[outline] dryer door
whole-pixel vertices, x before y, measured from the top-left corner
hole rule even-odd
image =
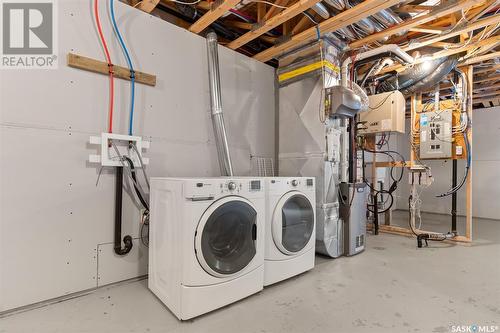
[[[231,196],[219,200],[212,204],[204,213],[198,225],[195,237],[195,250],[198,261],[207,273],[217,277],[229,277],[237,274],[245,268],[252,260],[256,254],[257,216],[257,212],[249,201],[241,197]]]
[[[297,191],[292,191],[284,195],[279,201],[275,208],[273,216],[272,227],[273,240],[278,249],[284,254],[293,255],[299,254],[306,246],[309,242],[312,236],[314,229],[314,223],[315,223],[313,206],[309,199],[303,194]]]

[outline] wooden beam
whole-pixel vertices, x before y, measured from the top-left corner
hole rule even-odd
[[[263,19],[265,21],[269,19],[277,13],[284,9],[277,7],[278,6],[283,7],[284,7],[288,4],[289,0],[277,0],[273,3],[277,6],[272,6],[267,12]]]
[[[294,35],[301,32],[309,25],[311,21],[310,20],[307,16],[304,15],[294,27],[292,30],[291,34]]]
[[[71,53],[68,53],[67,58],[67,65],[71,67],[89,71],[100,74],[109,75],[109,65],[105,62],[86,57]],[[138,71],[135,71],[135,82],[151,86],[156,86],[156,77],[157,76]],[[130,80],[131,74],[129,68],[117,65],[113,65],[114,77],[126,80]]]
[[[480,87],[474,87],[474,92],[476,92],[486,90],[496,89],[500,88],[500,83],[498,83],[498,84],[482,86]]]
[[[226,46],[232,49],[237,49],[263,34],[276,27],[282,24],[311,7],[321,0],[301,0],[269,19],[263,22],[255,29],[246,33],[230,43]]]
[[[252,29],[254,25],[251,23],[241,21],[229,20],[225,20],[224,23],[225,26],[236,28],[244,30],[250,30]]]
[[[490,75],[489,76],[477,77],[474,80],[474,84],[490,81],[496,81],[500,80],[500,75],[493,75],[495,76]]]
[[[466,33],[477,29],[496,24],[500,22],[500,15],[494,15],[487,18],[477,21],[474,23],[465,25],[465,26],[452,32],[442,35],[438,36],[418,42],[413,42],[408,46],[403,48],[404,51],[408,51],[416,49],[444,40],[448,39],[455,36],[461,35],[462,33]]]
[[[196,22],[192,24],[188,31],[190,31],[197,34],[201,32],[224,14],[230,9],[237,5],[241,0],[226,0],[221,2],[217,2],[216,5],[207,12],[200,18]]]
[[[500,97],[488,97],[490,98],[477,99],[473,99],[473,104],[482,103],[490,103],[488,102],[493,101],[500,100]]]
[[[473,213],[472,207],[473,193],[472,183],[473,171],[473,162],[471,158],[468,176],[466,182],[466,228],[465,237],[472,241],[472,235]],[[462,67],[467,79],[468,96],[473,96],[473,66]],[[472,112],[473,108],[473,102],[471,97],[467,103],[467,108],[466,112],[470,123],[473,123],[473,116]],[[469,142],[469,149],[473,148],[472,126],[468,126],[466,133],[467,138]]]
[[[413,233],[410,229],[402,227],[397,226],[385,225],[379,225],[379,231],[385,233],[403,236],[414,237]],[[456,236],[448,240],[443,241],[449,243],[454,243],[467,244],[472,242],[472,240],[465,236]],[[366,228],[369,230],[373,228],[369,223]],[[419,230],[416,232],[425,233],[429,233],[426,231]]]
[[[472,15],[471,16],[468,20],[469,23],[472,23],[479,19],[485,14],[500,4],[500,0],[491,0],[489,1],[488,1]]]
[[[432,43],[431,46],[436,47],[443,48],[447,48],[460,47],[461,44],[459,43],[440,42],[439,42],[434,42],[436,43]]]
[[[137,8],[145,12],[150,13],[154,10],[160,1],[161,0],[144,0],[140,2],[135,8]]]
[[[257,5],[257,22],[259,22],[259,23],[263,21],[266,13],[266,3],[260,2],[258,2]]]
[[[394,9],[395,12],[400,13],[420,13],[425,11],[429,11],[435,8],[434,6],[416,5],[405,5],[398,8]]]
[[[473,99],[483,98],[487,97],[500,98],[500,90],[498,90],[496,91],[487,93],[479,94],[475,94],[473,95]]]
[[[384,162],[377,162],[375,163],[375,167],[379,168],[396,167],[410,167],[411,165],[411,161],[397,161],[393,162],[391,161],[388,161]],[[366,163],[369,164],[369,163],[370,162]]]
[[[410,28],[409,31],[425,33],[436,34],[442,34],[446,29],[447,28],[441,27],[437,27],[426,25],[421,25],[421,26]]]
[[[455,2],[447,2],[433,10],[427,14],[413,18],[407,21],[384,30],[380,32],[372,34],[366,37],[354,42],[349,45],[350,49],[355,49],[367,44],[369,44],[388,36],[391,36],[429,22],[446,15],[465,9],[482,2],[482,0],[464,0],[457,3]]]
[[[500,64],[496,64],[492,63],[491,66],[485,67],[475,67],[474,70],[475,75],[478,74],[491,72],[500,70]]]
[[[419,58],[415,60],[414,64],[422,63],[427,60],[432,60],[460,53],[465,52],[471,49],[488,45],[499,42],[500,40],[500,36],[495,36],[478,42],[470,43],[469,45],[465,45],[459,48],[447,50],[443,50],[432,54],[428,54],[426,58]],[[396,71],[400,71],[404,70],[405,66],[399,65],[394,65],[386,68],[379,73],[385,73],[396,70]],[[461,66],[466,63],[462,63]]]
[[[487,60],[500,58],[500,51],[496,51],[498,52],[495,52],[487,54],[481,56],[473,57],[464,61],[461,65],[468,65],[481,62]]]
[[[196,8],[198,9],[201,9],[205,11],[209,11],[211,8],[211,3],[214,1],[212,0],[209,1],[211,2],[207,1],[202,1],[196,4]],[[168,2],[173,3],[169,0],[161,0],[162,3],[166,3]]]
[[[322,22],[316,27],[310,28],[294,36],[292,36],[290,40],[261,52],[254,56],[255,59],[265,62],[281,54],[286,50],[315,39],[317,36],[319,31],[320,35],[340,29],[380,11],[380,10],[388,8],[404,1],[404,0],[372,0],[368,1],[365,1]]]
[[[473,51],[469,51],[469,53],[470,53],[474,52],[473,57],[476,57],[487,53],[496,48],[500,43],[500,41],[496,43],[494,43],[480,47],[477,49]]]
[[[260,39],[266,42],[271,44],[275,44],[278,39],[277,37],[268,36],[266,35],[262,35],[258,37],[260,38],[258,39]]]

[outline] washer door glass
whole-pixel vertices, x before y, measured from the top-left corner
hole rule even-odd
[[[287,251],[295,253],[301,251],[308,243],[312,235],[314,228],[314,213],[313,208],[309,200],[303,195],[298,194],[290,197],[284,204],[282,210],[282,219],[281,242],[282,245]]]
[[[208,218],[203,228],[201,239],[201,251],[206,264],[216,273],[226,275],[230,275],[238,272],[247,266],[256,254],[256,223],[257,213],[250,205],[242,201],[230,201],[221,205],[214,210]]]

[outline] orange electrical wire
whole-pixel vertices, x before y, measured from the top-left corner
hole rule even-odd
[[[101,24],[99,16],[98,5],[98,0],[94,0],[94,12],[98,31],[101,42],[105,52],[106,60],[108,64],[109,70],[110,90],[109,113],[109,123],[108,132],[112,134],[113,122],[114,100],[114,78],[113,65],[111,59],[110,53],[105,39],[103,33]]]

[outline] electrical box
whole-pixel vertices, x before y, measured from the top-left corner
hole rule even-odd
[[[420,113],[420,159],[435,159],[452,158],[452,109],[444,109],[442,110]]]
[[[405,114],[406,102],[403,94],[398,91],[393,91],[384,93],[368,96],[369,102],[369,110],[365,112],[359,113],[359,119],[363,124],[359,126],[359,134],[375,134],[392,132],[405,133]]]
[[[149,163],[149,159],[143,156],[142,150],[149,148],[151,142],[142,140],[142,137],[108,133],[102,133],[100,137],[94,136],[90,136],[90,144],[100,146],[100,150],[99,154],[93,154],[89,156],[89,162],[101,164],[103,166],[123,166],[124,161],[120,160],[120,156],[126,156],[130,158],[136,168],[139,168]]]

